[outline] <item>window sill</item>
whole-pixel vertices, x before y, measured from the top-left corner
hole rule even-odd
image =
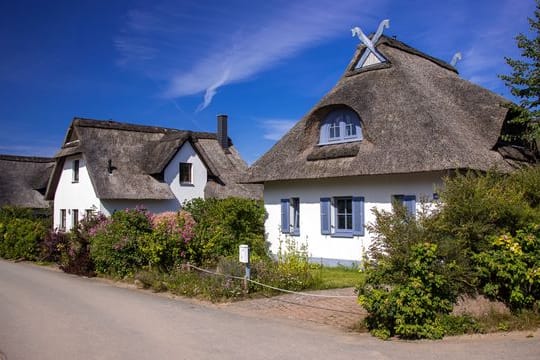
[[[356,142],[360,142],[364,139],[352,138],[348,138],[350,139],[339,140],[324,142],[320,142],[316,145],[318,146],[321,146],[338,144]]]
[[[72,180],[71,182],[72,184],[79,183],[79,181],[74,181]]]
[[[195,185],[193,183],[183,182],[185,183],[180,183],[180,186],[190,187],[194,187]]]
[[[336,232],[332,234],[331,233],[331,237],[342,238],[353,238],[354,236],[352,232]]]

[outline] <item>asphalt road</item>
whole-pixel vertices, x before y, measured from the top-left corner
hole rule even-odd
[[[103,280],[82,278],[30,264],[0,261],[0,351],[7,360],[27,359],[290,359],[540,359],[540,332],[535,332],[532,338],[523,333],[454,337],[439,341],[406,342],[402,341],[380,341],[366,334],[345,333],[326,327],[309,326],[284,320],[263,320],[231,313],[206,305],[187,300],[170,298],[112,285]]]

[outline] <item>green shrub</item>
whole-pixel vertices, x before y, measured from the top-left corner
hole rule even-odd
[[[489,238],[507,232],[515,235],[518,230],[523,229],[530,223],[540,223],[540,211],[537,207],[539,196],[539,191],[535,186],[540,184],[540,173],[537,168],[528,168],[519,171],[509,176],[493,172],[483,174],[470,171],[464,174],[458,174],[452,177],[446,178],[441,194],[441,201],[434,230],[441,236],[446,236],[452,238],[456,244],[468,249],[473,253],[481,252],[489,247]]]
[[[0,223],[0,257],[11,259],[38,260],[40,242],[45,236],[47,231],[43,221],[26,218],[4,218],[4,221]]]
[[[139,248],[139,244],[141,237],[151,233],[152,229],[151,219],[149,214],[145,209],[138,208],[114,212],[110,219],[101,222],[90,230],[90,256],[94,263],[96,272],[100,274],[110,275],[116,277],[123,277],[127,275],[132,275],[146,263],[145,259]]]
[[[516,311],[526,308],[531,309],[540,299],[540,224],[530,226],[524,230],[518,230],[515,236],[508,234],[491,237],[490,248],[474,256],[480,276],[480,284],[483,293],[490,298],[504,302],[511,310]]]
[[[387,338],[395,335],[410,339],[426,338],[435,339],[441,338],[444,334],[444,328],[440,321],[440,316],[451,312],[455,297],[452,286],[442,274],[441,268],[447,266],[437,258],[437,245],[428,243],[412,245],[409,260],[403,269],[396,269],[400,271],[405,271],[409,275],[398,283],[390,284],[384,281],[393,270],[392,265],[381,259],[376,263],[366,263],[366,283],[358,289],[359,293],[359,302],[369,313],[366,319],[367,326],[371,333],[382,338]]]
[[[266,215],[262,201],[238,198],[211,199],[195,199],[183,204],[183,209],[191,213],[196,223],[194,236],[187,249],[187,260],[196,264],[216,264],[220,257],[237,256],[239,244],[248,244],[253,257],[267,257],[267,245],[264,238],[264,223]]]

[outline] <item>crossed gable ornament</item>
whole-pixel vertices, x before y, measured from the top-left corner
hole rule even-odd
[[[384,19],[379,25],[377,30],[372,39],[368,38],[359,27],[355,27],[351,29],[352,36],[358,36],[359,40],[367,47],[354,69],[358,69],[362,67],[366,61],[369,55],[372,54],[381,62],[385,62],[386,60],[383,55],[379,53],[375,47],[375,45],[381,36],[385,28],[389,28],[391,22],[387,19]]]

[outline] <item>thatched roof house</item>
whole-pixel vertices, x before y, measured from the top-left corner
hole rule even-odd
[[[6,155],[0,155],[0,206],[6,205],[36,209],[43,209],[49,207],[49,203],[44,198],[48,180],[54,165],[54,159],[50,158]]]
[[[362,41],[340,80],[302,119],[250,168],[249,182],[264,184],[264,201],[268,216],[265,226],[272,252],[279,251],[280,239],[290,236],[307,245],[312,258],[328,264],[359,262],[374,236],[366,226],[376,220],[372,209],[391,211],[396,202],[403,204],[412,216],[416,212],[418,200],[435,201],[443,178],[449,171],[464,169],[488,170],[492,168],[507,171],[530,161],[523,149],[501,141],[501,132],[510,117],[505,98],[461,78],[454,67],[419,51],[399,41],[381,35],[387,21],[383,21],[376,34],[368,40],[359,28],[352,29]]]
[[[240,183],[247,170],[247,165],[241,158],[228,137],[226,147],[221,147],[216,133],[195,132],[166,128],[80,118],[74,118],[69,128],[62,149],[55,155],[56,163],[45,195],[48,200],[54,199],[55,193],[65,160],[68,156],[79,154],[84,156],[90,179],[96,195],[100,199],[158,200],[173,199],[174,195],[168,185],[163,182],[163,172],[169,162],[183,144],[190,143],[204,163],[208,171],[208,180],[205,190],[205,196],[219,198],[233,196],[260,198],[262,190],[260,186],[249,185]]]
[[[395,174],[457,169],[471,169],[486,170],[494,167],[503,171],[510,170],[516,165],[515,161],[527,161],[522,152],[508,147],[499,152],[501,130],[509,110],[503,105],[509,101],[488,90],[459,77],[457,70],[448,64],[421,52],[399,41],[383,36],[376,44],[377,50],[386,57],[386,62],[355,69],[356,65],[366,48],[363,44],[358,47],[345,73],[335,86],[269,151],[260,158],[251,168],[251,181],[260,183],[268,181],[383,174]],[[363,141],[319,146],[319,131],[321,122],[330,111],[341,107],[347,107],[357,113],[360,119],[363,135]]]

